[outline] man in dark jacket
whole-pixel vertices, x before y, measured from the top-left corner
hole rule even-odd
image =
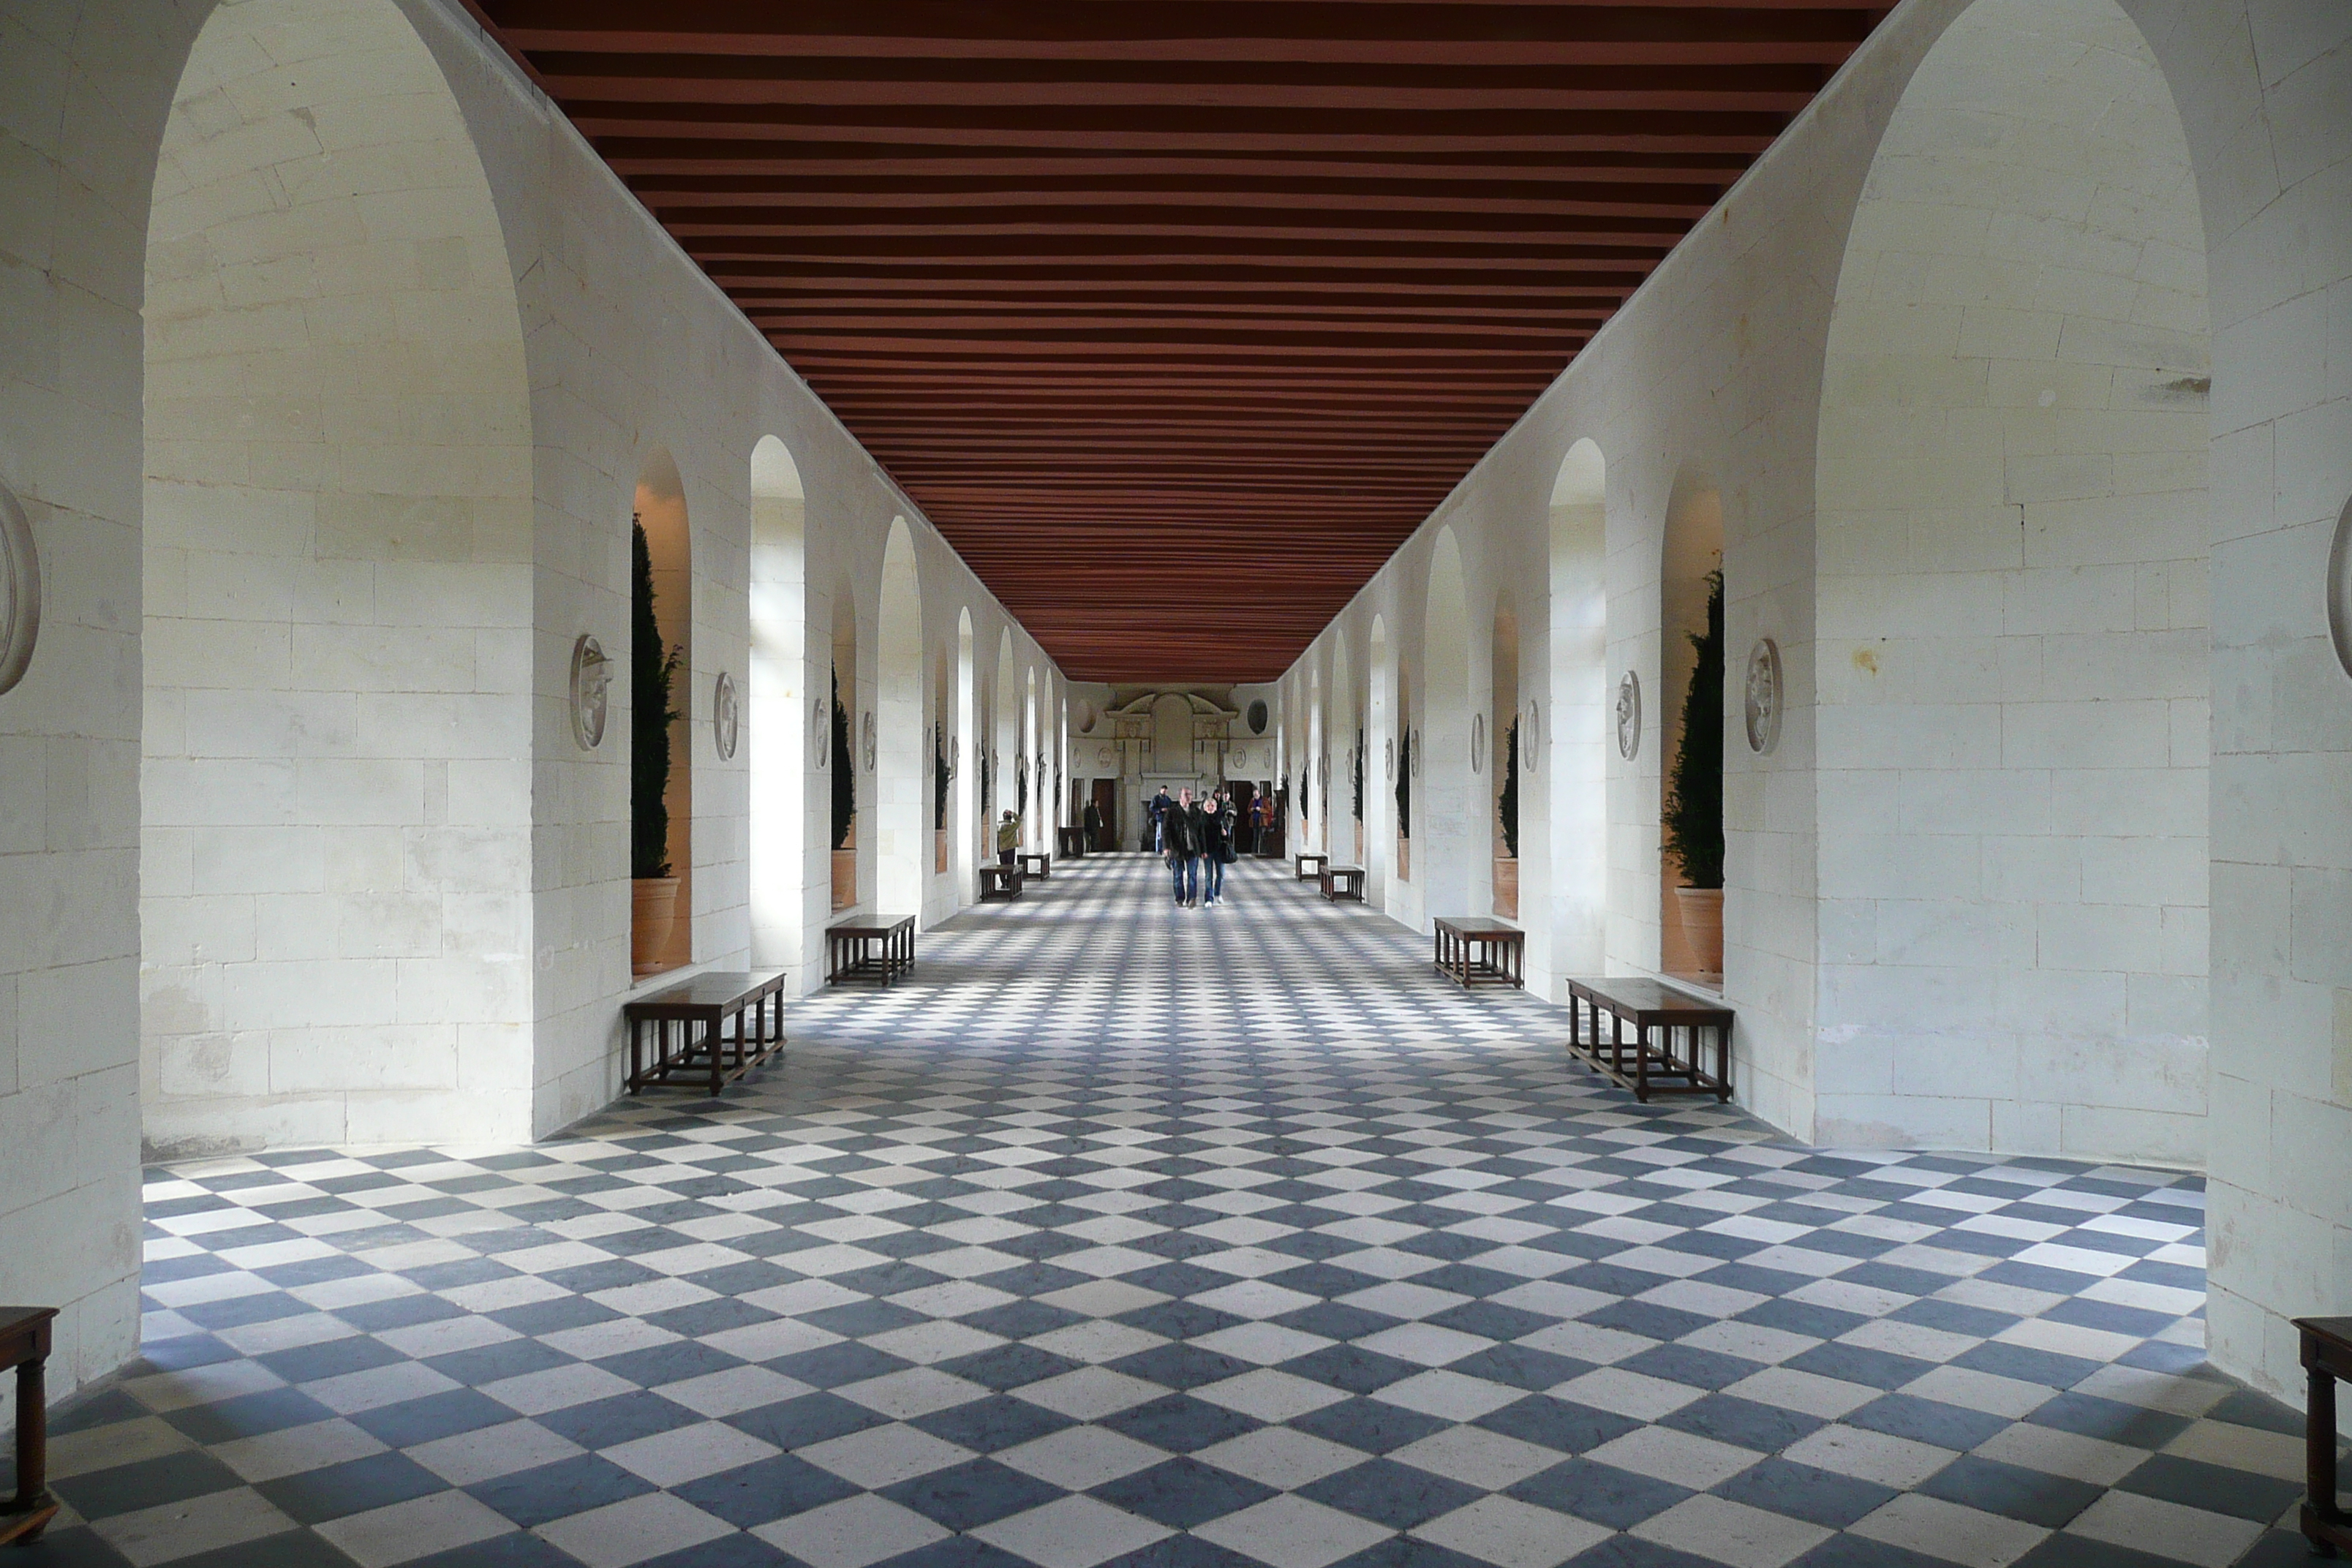
[[[1174,900],[1179,907],[1191,907],[1197,902],[1200,891],[1200,859],[1202,848],[1202,826],[1200,810],[1192,802],[1191,788],[1185,787],[1177,800],[1170,803],[1160,815],[1160,838],[1164,855],[1174,877]]]
[[[1148,836],[1150,847],[1156,852],[1166,853],[1163,836],[1165,813],[1174,803],[1171,800],[1167,787],[1163,784],[1146,806],[1149,826]]]
[[[1224,864],[1230,858],[1234,823],[1221,792],[1212,796],[1202,807],[1203,850],[1201,876],[1203,905],[1214,905],[1222,901]]]
[[[1102,823],[1100,813],[1095,801],[1090,798],[1085,804],[1082,817],[1086,846],[1089,853],[1100,851],[1101,847],[1099,837]]]

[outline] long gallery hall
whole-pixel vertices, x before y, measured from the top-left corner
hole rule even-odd
[[[2280,1568],[2352,1546],[2352,3],[2306,0],[0,0],[0,1568]]]

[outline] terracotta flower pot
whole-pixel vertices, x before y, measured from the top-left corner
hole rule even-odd
[[[846,847],[831,851],[831,908],[836,910],[851,908],[856,901],[857,867],[856,847]]]
[[[1722,914],[1724,894],[1721,889],[1676,888],[1675,892],[1685,933],[1703,973],[1721,974],[1725,957]]]
[[[633,879],[632,936],[632,971],[638,977],[656,973],[666,967],[666,957],[675,926],[677,897],[682,879],[674,877]]]
[[[1494,912],[1498,916],[1508,919],[1517,919],[1519,911],[1519,863],[1516,858],[1496,857],[1493,866]]]

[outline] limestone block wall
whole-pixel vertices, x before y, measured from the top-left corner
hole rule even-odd
[[[2130,8],[2141,20],[2179,105],[2197,171],[2207,239],[2214,363],[2210,417],[2212,690],[2209,1342],[2217,1363],[2290,1399],[2302,1387],[2289,1318],[2352,1309],[2352,684],[2328,642],[2329,605],[2344,605],[2343,584],[2327,577],[2352,485],[2352,14],[2322,0],[2289,4]]]
[[[121,1363],[137,1346],[139,1243],[138,791],[140,697],[141,252],[150,183],[170,92],[130,89],[175,67],[194,25],[162,6],[142,16],[91,16],[73,5],[0,11],[0,157],[14,173],[0,215],[0,480],[27,513],[42,563],[43,630],[22,683],[0,696],[0,1298],[59,1306],[47,1384],[54,1399]]]
[[[394,9],[365,0],[236,0],[217,10],[191,51],[163,141],[148,232],[142,888],[142,1093],[148,1144],[160,1156],[292,1143],[523,1137],[530,1129],[530,431],[520,328],[500,231],[456,106],[414,29]]]
[[[1819,479],[1822,1005],[1816,1136],[1833,1143],[1929,1143],[2201,1165],[2206,1152],[2208,346],[2203,230],[2181,121],[2146,38],[2111,0],[1977,0],[1922,60],[1882,142],[1852,229],[1829,335]]]
[[[870,639],[889,521],[908,517],[924,584],[924,648],[952,647],[959,615],[1049,679],[1051,664],[833,417],[457,7],[436,0],[244,0],[198,51],[210,4],[69,4],[0,12],[0,147],[14,170],[0,226],[0,483],[25,506],[42,554],[47,627],[26,679],[0,700],[0,1299],[60,1303],[53,1397],[120,1363],[135,1347],[142,1058],[142,709],[147,709],[153,820],[146,1111],[174,1147],[526,1137],[595,1110],[617,1085],[618,1005],[628,990],[626,679],[614,686],[604,745],[581,751],[569,721],[569,655],[583,630],[625,661],[628,505],[646,450],[673,452],[694,530],[692,704],[696,962],[741,964],[748,952],[749,747],[719,760],[709,723],[718,673],[747,679],[752,451],[764,436],[787,445],[807,486],[804,589],[761,612],[827,626],[836,581]],[[798,978],[821,939],[826,875],[821,788],[803,789]],[[159,593],[142,604],[142,512],[151,506]],[[151,212],[157,241],[152,389],[145,323]]]

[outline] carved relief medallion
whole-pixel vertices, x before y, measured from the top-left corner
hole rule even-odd
[[[1641,738],[1642,718],[1641,690],[1637,674],[1628,669],[1621,679],[1616,700],[1616,720],[1618,745],[1622,757],[1630,761],[1637,755]]]
[[[28,667],[39,629],[42,584],[29,521],[14,495],[0,488],[0,692],[6,692],[21,680]]]
[[[1745,688],[1745,721],[1748,742],[1753,752],[1769,753],[1778,743],[1782,707],[1782,672],[1778,645],[1769,637],[1759,639],[1752,648],[1747,669]]]
[[[2326,579],[2327,621],[2336,655],[2347,674],[2352,676],[2352,503],[2347,503],[2338,521],[2334,538]],[[5,689],[8,680],[5,660],[0,660],[0,689]]]
[[[583,633],[576,638],[570,666],[570,718],[576,743],[583,750],[593,750],[600,744],[606,724],[611,663],[593,637]]]
[[[718,755],[723,760],[732,760],[738,746],[740,717],[739,698],[735,682],[730,673],[722,671],[717,676],[714,687],[712,718],[714,741]]]

